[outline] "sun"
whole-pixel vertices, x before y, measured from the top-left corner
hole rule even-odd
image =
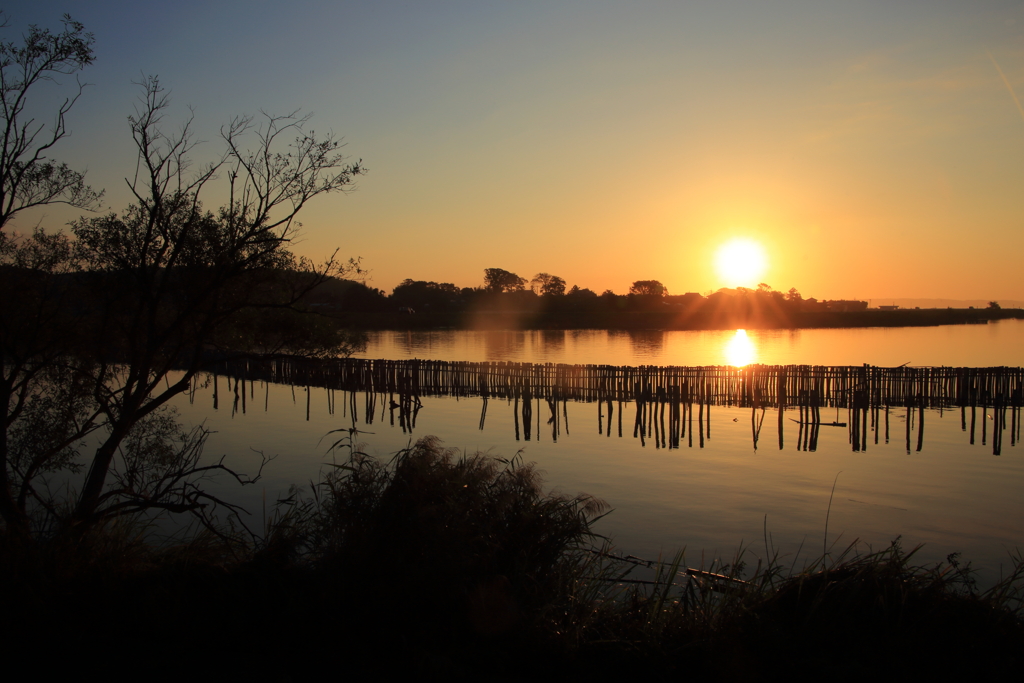
[[[720,246],[716,252],[715,263],[716,271],[721,281],[728,287],[756,287],[765,272],[767,264],[765,253],[760,244],[750,239],[736,238]]]

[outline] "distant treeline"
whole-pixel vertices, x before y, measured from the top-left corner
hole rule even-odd
[[[27,349],[42,347],[53,357],[69,355],[102,363],[122,364],[139,352],[132,350],[142,336],[138,319],[146,312],[152,319],[173,329],[162,334],[161,362],[179,365],[194,354],[222,356],[261,354],[281,354],[320,357],[343,355],[363,342],[362,325],[351,315],[352,303],[344,296],[328,307],[337,315],[309,315],[317,307],[304,300],[321,285],[346,294],[367,291],[365,285],[287,268],[255,268],[234,275],[231,287],[223,285],[224,273],[211,266],[135,269],[89,269],[53,273],[0,263],[0,290],[7,294],[0,309],[0,318],[6,322],[0,352],[5,363],[30,356]],[[217,321],[216,331],[210,331],[188,319],[202,314]],[[197,301],[219,286],[215,304]],[[259,307],[245,305],[253,299],[260,302]]]
[[[483,286],[458,288],[455,284],[405,279],[390,294],[357,281],[329,280],[304,299],[311,308],[368,329],[398,329],[444,327],[465,328],[574,329],[698,329],[908,326],[979,323],[994,319],[1024,317],[1020,309],[1001,309],[995,301],[983,309],[868,309],[867,301],[822,301],[804,297],[794,288],[782,293],[763,283],[756,288],[721,289],[709,294],[689,293],[672,296],[659,280],[636,280],[625,295],[606,290],[601,294],[576,286],[567,289],[563,279],[541,272],[531,281],[500,269],[486,269]]]
[[[229,318],[223,334],[242,345],[281,349],[329,346],[354,330],[446,328],[475,329],[672,329],[677,330],[897,326],[921,326],[981,323],[1004,318],[1024,318],[1023,309],[1003,309],[995,301],[985,308],[955,309],[868,309],[867,302],[845,300],[823,301],[803,297],[795,288],[783,293],[763,283],[756,289],[721,289],[714,293],[671,295],[658,280],[635,281],[627,294],[573,287],[566,291],[563,280],[541,273],[529,289],[525,280],[505,271],[485,280],[485,286],[460,288],[451,283],[405,280],[389,294],[358,281],[328,277],[314,286],[308,275],[286,269],[266,271],[256,277],[269,300],[280,304]],[[119,345],[108,316],[99,315],[101,303],[115,294],[130,298],[135,288],[122,285],[132,278],[128,272],[107,271],[33,276],[51,280],[44,288],[58,291],[69,310],[52,315],[50,324],[76,331],[63,335],[82,344],[93,326],[105,354],[116,354]],[[206,287],[209,274],[205,269],[177,269],[164,275],[178,293]],[[26,292],[25,274],[6,266],[0,268],[0,278],[12,293]],[[132,310],[132,305],[127,301],[115,310]],[[302,315],[302,310],[323,314],[314,316]],[[550,278],[537,288],[537,279]]]

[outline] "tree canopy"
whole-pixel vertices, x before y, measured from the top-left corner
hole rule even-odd
[[[526,280],[514,273],[498,268],[487,268],[485,271],[485,287],[488,291],[502,293],[516,292],[525,291]]]
[[[426,307],[437,308],[446,308],[460,296],[461,290],[452,283],[439,283],[431,281],[416,281],[407,278],[393,290],[392,299],[397,305],[417,309]]]
[[[531,286],[536,293],[543,296],[561,296],[565,294],[566,288],[566,281],[560,277],[544,273],[538,273],[531,281]]]
[[[632,283],[629,290],[630,294],[642,296],[667,296],[668,290],[659,280],[639,280]]]

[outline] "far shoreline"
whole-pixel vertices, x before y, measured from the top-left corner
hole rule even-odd
[[[354,327],[374,331],[396,331],[448,329],[462,331],[491,330],[557,330],[561,329],[703,331],[739,329],[850,329],[880,327],[927,327],[947,325],[982,324],[1005,319],[1024,319],[1024,309],[950,309],[918,309],[798,312],[788,313],[783,320],[760,320],[751,316],[694,314],[676,309],[633,311],[575,311],[539,312],[518,310],[479,310],[467,312],[431,312],[399,313],[388,311],[343,314],[337,317]]]

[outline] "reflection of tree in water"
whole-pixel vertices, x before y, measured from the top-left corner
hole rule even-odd
[[[411,331],[396,332],[393,337],[394,346],[399,350],[410,357],[432,357],[436,352],[448,351],[452,349],[455,343],[455,331]]]
[[[501,361],[511,359],[520,359],[525,346],[526,333],[522,331],[500,330],[483,331],[485,356],[488,361]]]
[[[539,332],[539,342],[541,346],[543,357],[549,359],[553,357],[558,358],[562,357],[565,347],[566,335],[566,331],[562,330],[543,330]]]
[[[638,357],[642,358],[657,357],[662,353],[664,345],[665,333],[663,330],[630,330],[628,331],[616,333],[616,336],[623,334],[627,336],[633,353]]]

